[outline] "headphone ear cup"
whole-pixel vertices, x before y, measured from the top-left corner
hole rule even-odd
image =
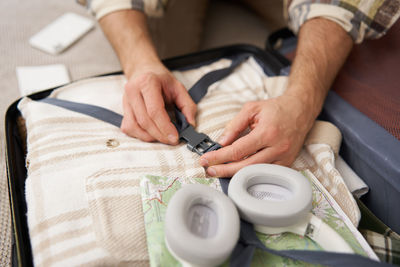
[[[239,238],[240,230],[240,220],[239,215],[234,204],[225,194],[205,185],[195,184],[191,184],[183,187],[176,192],[169,202],[166,213],[165,224],[165,240],[169,250],[173,256],[183,263],[199,266],[215,266],[221,264],[229,257]]]
[[[284,227],[293,225],[306,218],[312,207],[312,190],[311,185],[307,178],[300,173],[292,169],[278,165],[268,164],[255,164],[243,168],[236,173],[231,179],[228,190],[228,194],[238,209],[241,218],[255,225],[259,225],[271,227]],[[251,192],[251,188],[256,186],[267,188],[271,192]]]

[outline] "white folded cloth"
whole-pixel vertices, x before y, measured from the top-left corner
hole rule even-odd
[[[356,197],[359,198],[369,192],[369,187],[365,183],[353,170],[344,160],[341,156],[338,156],[335,161],[335,166],[343,178],[343,179],[351,193]]]

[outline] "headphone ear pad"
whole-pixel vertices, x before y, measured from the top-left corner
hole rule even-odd
[[[213,266],[221,264],[229,257],[239,238],[240,228],[240,220],[239,215],[234,204],[225,194],[205,185],[197,184],[191,184],[183,187],[174,194],[169,203],[167,208],[165,222],[165,241],[171,253],[180,261],[200,266]]]
[[[272,227],[284,227],[294,225],[299,221],[306,218],[312,207],[312,190],[311,185],[307,178],[300,173],[290,168],[272,164],[254,164],[243,168],[236,173],[231,179],[228,190],[228,194],[238,209],[241,218],[255,225],[260,225]],[[258,192],[271,196],[278,196],[274,198],[259,199],[248,192],[250,187],[259,185],[268,185],[271,189],[275,187],[275,191],[268,192]],[[281,192],[277,191],[280,187]]]

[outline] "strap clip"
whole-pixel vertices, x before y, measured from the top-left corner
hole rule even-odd
[[[188,127],[183,130],[180,134],[180,138],[187,142],[187,146],[190,151],[195,152],[199,155],[203,155],[205,153],[221,148],[221,145],[211,140],[206,134],[197,132],[190,124]]]

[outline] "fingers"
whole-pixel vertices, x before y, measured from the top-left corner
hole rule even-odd
[[[257,105],[254,104],[250,102],[250,103],[245,104],[238,114],[229,122],[225,128],[221,138],[220,137],[219,143],[223,146],[229,145],[230,144],[235,140],[236,140],[239,135],[250,126],[257,109]]]
[[[197,109],[196,105],[190,96],[185,88],[180,82],[177,81],[171,84],[175,87],[169,91],[174,92],[174,93],[172,97],[176,105],[179,109],[184,115],[187,120],[191,125],[195,126],[195,117]]]
[[[242,160],[242,159],[255,153],[266,146],[262,141],[262,133],[259,129],[255,129],[248,134],[238,139],[236,138],[253,123],[254,113],[257,109],[257,105],[253,103],[250,103],[245,105],[237,115],[229,122],[224,131],[222,139],[219,140],[220,144],[224,147],[216,151],[212,151],[202,156],[200,161],[203,166],[207,166]],[[235,139],[236,141],[232,144]]]
[[[200,163],[203,167],[207,167],[207,173],[212,176],[221,177],[231,176],[245,166],[258,163],[273,163],[288,166],[295,160],[304,140],[303,136],[306,135],[296,126],[297,116],[287,111],[287,106],[277,102],[272,101],[259,101],[246,104],[234,119],[229,123],[224,132],[224,138],[221,143],[224,147],[218,150],[204,154],[200,159]],[[248,128],[251,131],[243,137],[238,136]]]
[[[147,111],[144,101],[141,95],[138,94],[131,102],[132,103],[134,107],[133,112],[135,116],[138,125],[154,138],[159,141],[163,143],[169,143],[168,139],[162,134],[148,114]]]
[[[260,141],[259,135],[256,130],[251,132],[245,136],[237,140],[231,145],[226,146],[218,150],[209,152],[205,154],[201,157],[202,159],[201,163],[205,165],[202,166],[208,166],[226,163],[229,162],[234,162],[242,160],[247,157],[255,153],[259,150],[263,148],[263,144]]]
[[[121,125],[121,130],[128,135],[139,139],[146,142],[150,142],[155,141],[155,139],[145,131],[137,124],[135,116],[130,106],[127,101],[125,95],[123,98],[123,106],[124,116]]]
[[[221,177],[229,177],[234,175],[239,170],[247,165],[261,163],[271,163],[286,166],[290,166],[297,156],[297,153],[290,153],[290,147],[284,142],[272,146],[266,145],[269,143],[262,140],[261,136],[266,134],[263,132],[256,132],[257,128],[247,135],[239,139],[232,144],[215,151],[209,152],[203,155],[200,159],[200,163],[203,167],[207,167],[207,173],[212,176]]]
[[[175,127],[172,123],[165,108],[165,103],[161,92],[161,88],[158,88],[158,90],[144,90],[142,93],[146,114],[144,114],[151,122],[146,122],[146,126],[149,125],[154,125],[155,129],[151,128],[148,130],[156,133],[156,134],[160,133],[161,137],[156,139],[165,143],[164,141],[166,136],[169,144],[177,144],[179,136],[177,131]],[[154,88],[161,85],[155,82],[148,84]],[[138,111],[144,111],[139,109]]]
[[[280,153],[274,148],[267,147],[250,156],[245,159],[240,161],[223,164],[214,165],[207,168],[207,172],[210,176],[219,177],[230,177],[232,176],[243,167],[253,164],[262,163],[271,163],[276,157]]]
[[[155,140],[169,144],[177,144],[179,139],[178,133],[175,127],[172,123],[165,108],[164,97],[169,98],[173,95],[170,91],[163,94],[163,84],[174,83],[174,79],[170,77],[158,76],[152,73],[143,75],[135,80],[129,81],[125,87],[124,102],[124,118],[121,127],[126,134],[136,137],[144,141]]]

